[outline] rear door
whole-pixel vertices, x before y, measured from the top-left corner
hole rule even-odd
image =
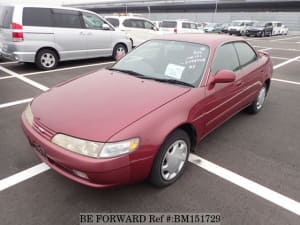
[[[218,48],[215,55],[212,65],[208,82],[206,93],[207,98],[205,103],[207,110],[205,115],[206,127],[206,133],[208,133],[225,121],[227,119],[236,113],[237,107],[240,100],[239,93],[241,88],[240,85],[240,81],[238,77],[239,69],[240,65],[236,51],[232,43],[226,43]],[[235,82],[227,83],[219,83],[212,85],[210,84],[219,70],[230,70],[236,72],[237,76],[237,80]]]
[[[113,28],[109,25],[103,19],[98,16],[94,14],[84,12],[82,15],[84,23],[86,29],[87,51],[87,57],[91,57],[110,56],[112,55],[113,48],[112,43],[112,38],[113,32],[115,32]],[[107,29],[104,25],[104,24],[106,24]]]
[[[87,46],[86,37],[87,33],[85,28],[84,30],[81,14],[79,11],[74,10],[56,9],[52,9],[53,15],[53,20],[55,28],[54,29],[54,35],[57,48],[60,54],[61,60],[66,60],[86,58],[87,56]]]
[[[258,60],[258,57],[255,51],[247,43],[242,41],[239,41],[234,43],[235,48],[237,52],[239,58],[240,66],[239,77],[241,85],[240,100],[240,110],[246,106],[253,101],[256,96],[262,85],[262,78],[265,71],[264,64]]]

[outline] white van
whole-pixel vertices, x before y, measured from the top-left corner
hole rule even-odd
[[[22,62],[30,62],[34,63],[40,68],[45,70],[54,69],[59,61],[111,56],[115,57],[119,54],[123,54],[131,50],[131,42],[124,32],[118,31],[104,19],[98,15],[89,11],[77,9],[60,7],[48,7],[13,5],[15,6],[0,6],[0,53],[3,57],[8,58]]]
[[[281,35],[282,23],[281,21],[272,21],[273,28],[272,35]]]
[[[199,25],[195,22],[190,21],[186,20],[163,20],[160,26],[160,31],[163,33],[204,33],[203,29],[199,29],[198,26]]]
[[[125,31],[131,40],[134,47],[140,44],[145,41],[150,39],[159,34],[159,28],[151,21],[145,18],[137,16],[126,15],[126,16],[121,15],[119,16],[105,16],[105,19],[108,21],[115,27],[122,31]]]

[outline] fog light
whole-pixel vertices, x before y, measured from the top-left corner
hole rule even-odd
[[[75,170],[73,170],[73,173],[78,176],[85,179],[89,179],[87,175],[88,174],[86,174],[83,172]]]

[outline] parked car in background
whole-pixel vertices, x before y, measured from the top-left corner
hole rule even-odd
[[[246,31],[246,36],[255,36],[260,37],[271,36],[273,31],[273,26],[271,22],[257,22],[253,24],[253,26],[248,27]]]
[[[282,25],[283,25],[281,21],[272,21],[273,28],[272,35],[275,35],[273,36],[277,35],[281,35],[281,33]]]
[[[219,35],[183,34],[169,35],[145,42],[110,68],[102,69],[57,86],[35,98],[27,107],[22,116],[22,126],[32,148],[41,160],[59,173],[77,182],[93,187],[104,188],[136,182],[148,178],[154,186],[165,187],[175,182],[183,173],[190,153],[203,138],[227,120],[245,108],[251,113],[256,113],[261,110],[270,87],[273,68],[270,57],[267,53],[256,51],[251,45],[241,38]]]
[[[286,25],[282,25],[280,30],[280,34],[283,35],[287,35],[288,33],[288,27]]]
[[[104,19],[98,15],[89,11],[77,9],[60,7],[43,7],[15,5],[17,6],[1,6],[0,11],[0,53],[3,57],[24,62],[34,63],[41,69],[45,70],[54,69],[57,65],[59,61],[111,56],[115,57],[119,54],[123,54],[131,50],[131,43],[124,32],[117,31]]]
[[[228,24],[223,24],[222,28],[221,32],[222,30],[222,33],[228,33],[228,29],[230,25],[231,24],[226,23]]]
[[[159,28],[162,22],[163,21],[152,21],[154,25],[158,28]]]
[[[159,34],[159,28],[151,21],[143,17],[126,15],[126,16],[121,15],[119,16],[105,16],[105,19],[109,21],[112,25],[122,31],[125,31],[129,37],[132,42],[132,46],[136,46],[149,39]]]
[[[209,33],[221,33],[223,28],[223,25],[219,23],[208,23],[204,28],[204,32]]]
[[[246,33],[247,28],[251,26],[256,22],[258,21],[244,20],[234,20],[236,21],[232,21],[231,25],[229,26],[228,31],[229,35],[235,34],[238,35],[245,35]]]
[[[160,31],[162,31],[162,33],[203,33],[203,30],[199,29],[198,28],[197,23],[191,21],[185,20],[163,20],[160,27]]]

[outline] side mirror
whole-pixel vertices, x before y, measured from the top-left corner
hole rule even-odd
[[[222,70],[218,71],[216,75],[215,75],[213,80],[212,82],[213,84],[218,83],[229,83],[235,81],[236,77],[236,76],[235,72],[228,70]]]
[[[103,24],[102,27],[103,30],[110,30],[110,26],[107,24]]]

